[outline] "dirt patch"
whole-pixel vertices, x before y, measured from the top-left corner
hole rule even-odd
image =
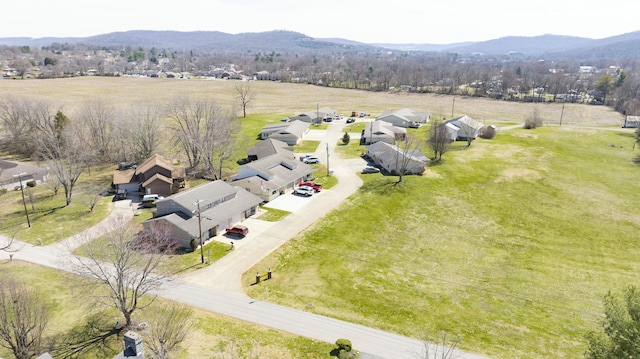
[[[510,168],[503,171],[500,175],[494,182],[512,182],[522,180],[529,182],[533,182],[539,180],[543,178],[542,174],[538,171],[526,168]]]

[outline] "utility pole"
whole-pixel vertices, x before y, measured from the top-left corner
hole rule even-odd
[[[563,101],[561,113],[559,126],[563,125],[562,124],[564,110],[565,104]]]
[[[331,175],[330,174],[329,163],[329,151],[328,142],[326,145],[327,161],[327,176]]]
[[[20,184],[21,193],[23,202],[25,215],[27,220],[28,227],[30,228],[30,221],[27,209],[25,197],[24,193],[24,189],[22,183],[22,175],[23,175],[27,174],[23,172],[24,173],[20,173],[17,175],[12,176],[14,177],[18,177]]]
[[[451,116],[453,119],[454,114],[455,98],[456,97],[453,97],[452,102],[452,107]]]
[[[198,215],[199,233],[200,248],[201,256],[201,263],[204,264],[204,254],[203,249],[202,230],[202,226],[201,222],[202,222],[201,216],[200,205],[201,200],[197,200],[199,201],[196,201]]]

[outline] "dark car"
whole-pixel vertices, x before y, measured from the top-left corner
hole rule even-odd
[[[351,117],[349,117],[346,121],[346,123],[353,123],[357,120],[355,118]]]
[[[372,173],[379,173],[380,171],[381,170],[376,167],[370,166],[366,166],[362,171],[363,174]]]

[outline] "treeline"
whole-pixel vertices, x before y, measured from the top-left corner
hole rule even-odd
[[[42,78],[93,74],[101,76],[146,75],[156,76],[160,73],[187,73],[191,76],[217,76],[220,69],[230,70],[253,79],[304,83],[322,86],[378,91],[401,91],[484,97],[514,101],[563,101],[610,105],[623,114],[636,115],[640,112],[638,100],[640,93],[640,68],[636,59],[621,61],[597,60],[594,64],[568,60],[560,61],[547,61],[515,55],[502,57],[448,53],[373,51],[335,51],[331,54],[309,54],[238,52],[175,51],[167,49],[132,47],[113,48],[63,44],[54,44],[38,49],[23,47],[0,47],[0,58],[5,66],[14,69],[16,78],[28,76]]]
[[[86,101],[77,112],[68,115],[47,102],[15,97],[6,97],[0,100],[0,130],[3,134],[0,144],[1,151],[46,162],[50,170],[50,182],[54,182],[64,190],[68,205],[71,201],[74,186],[85,169],[94,164],[129,162],[138,163],[156,153],[170,150],[181,155],[187,161],[186,174],[217,179],[223,177],[223,164],[233,153],[233,132],[237,132],[238,118],[230,108],[222,107],[213,99],[191,99],[187,97],[176,97],[166,105],[150,104],[136,107],[118,108],[111,104],[96,100]]]

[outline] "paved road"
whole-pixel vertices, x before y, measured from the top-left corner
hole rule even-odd
[[[236,249],[223,258],[207,267],[175,279],[155,293],[160,296],[232,317],[270,327],[314,339],[332,343],[339,338],[349,338],[357,349],[363,353],[362,358],[414,359],[424,351],[424,343],[414,339],[342,321],[249,298],[245,295],[241,281],[242,274],[280,246],[338,206],[347,197],[355,192],[363,183],[355,173],[366,164],[360,159],[341,159],[332,154],[329,158],[331,169],[339,181],[339,185],[308,198],[294,197],[290,194],[268,204],[272,207],[295,211],[280,222],[267,222],[256,219],[247,219],[252,232],[244,240],[235,241]],[[114,203],[114,209],[109,217],[94,228],[50,246],[41,247],[18,242],[13,245],[14,252],[0,252],[0,260],[23,260],[70,272],[74,258],[69,252],[86,241],[103,234],[121,217],[130,218],[134,212],[129,201],[120,201]],[[332,124],[327,131],[311,131],[308,138],[322,140],[316,155],[326,162],[327,144],[331,155],[343,133],[344,122],[338,121]],[[482,359],[486,357],[459,351],[453,357],[463,359]],[[7,239],[0,237],[0,246]],[[352,139],[358,139],[357,133]]]

